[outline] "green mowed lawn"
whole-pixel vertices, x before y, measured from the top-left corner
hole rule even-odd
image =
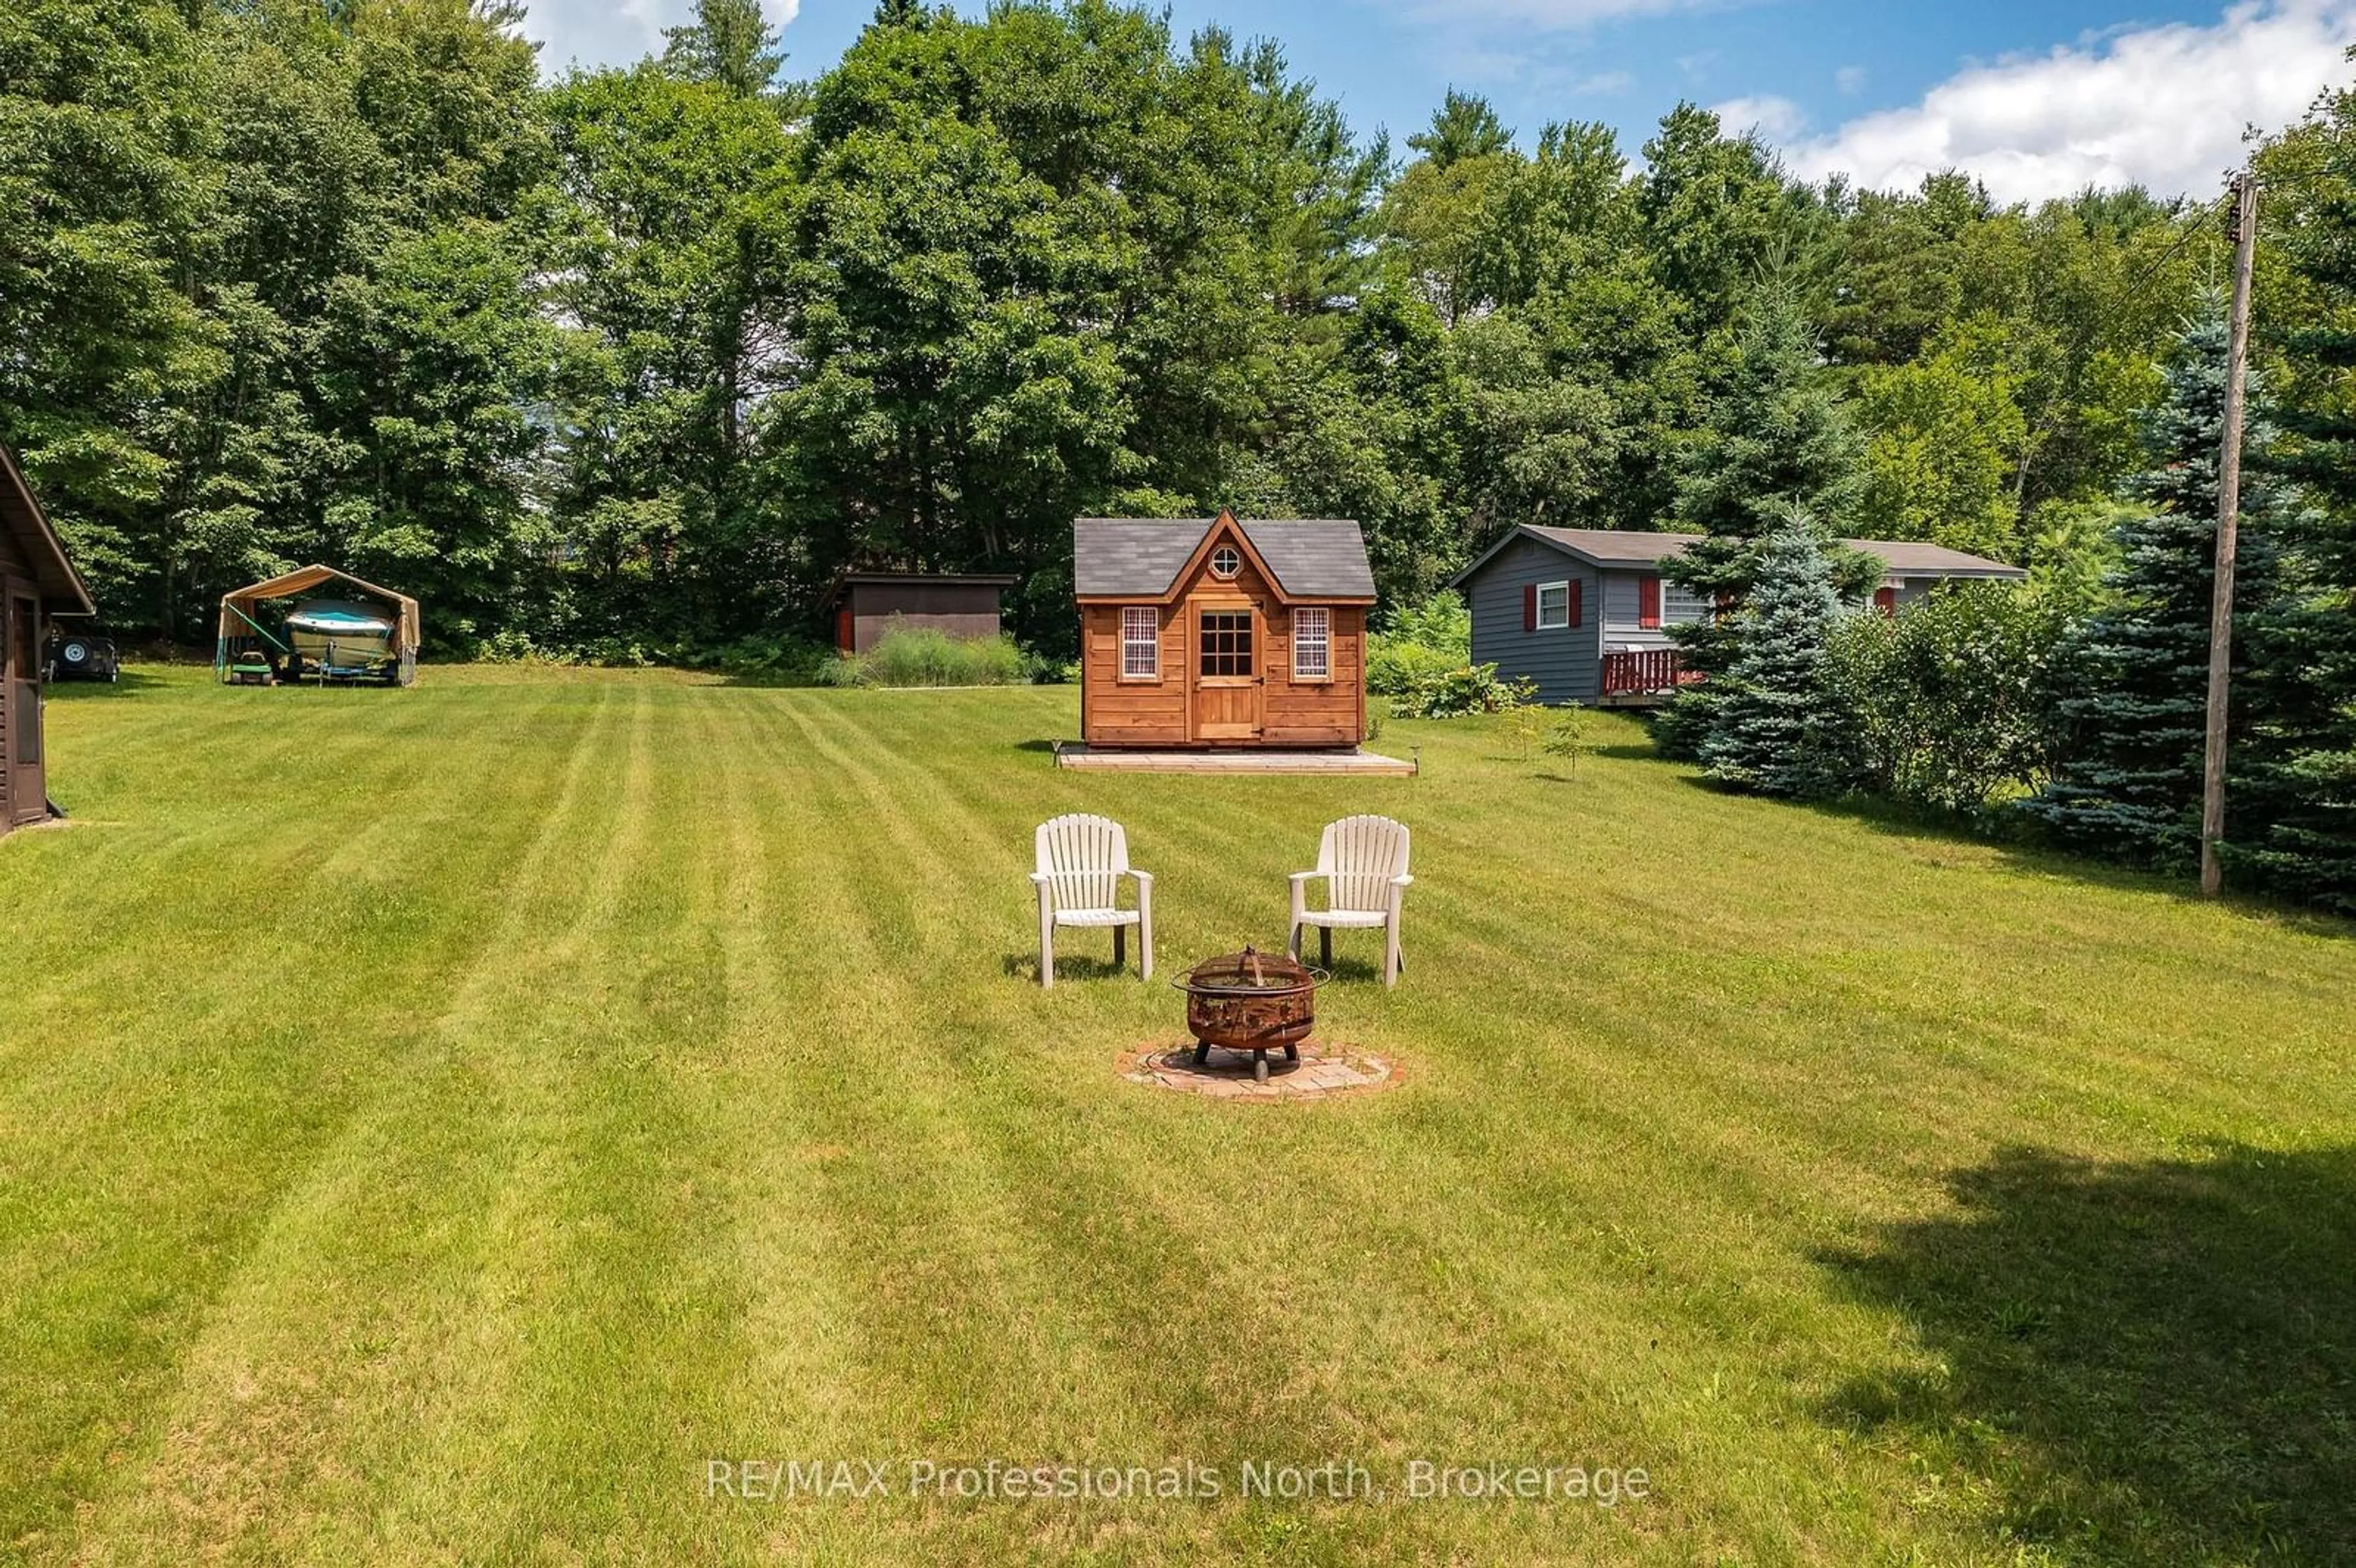
[[[1723,796],[1651,756],[1634,722],[1601,720],[1608,749],[1578,767],[1515,758],[1485,723],[1392,726],[1384,748],[1422,747],[1419,779],[1217,778],[1058,773],[1044,743],[1076,728],[1069,689],[880,694],[742,688],[671,675],[433,669],[414,692],[218,689],[190,671],[52,696],[53,790],[74,821],[0,840],[11,971],[0,996],[0,1557],[36,1563],[323,1562],[2235,1563],[2356,1556],[2356,944],[2350,930],[1869,819]],[[1403,1088],[1320,1104],[1222,1104],[1123,1082],[1115,1057],[1182,1032],[1178,995],[1110,972],[1101,934],[1067,933],[1057,988],[1034,986],[1030,828],[1067,808],[1115,815],[1156,883],[1161,965],[1284,937],[1286,883],[1333,816],[1384,811],[1415,830],[1406,980],[1384,993],[1372,937],[1345,935],[1321,1028],[1405,1063]],[[911,1465],[1196,1467],[1216,1497],[911,1497]],[[1416,1464],[1580,1469],[1618,1499],[1408,1497]],[[888,1496],[745,1497],[744,1461],[884,1463]],[[1247,1497],[1243,1467],[1333,1462],[1349,1496]]]

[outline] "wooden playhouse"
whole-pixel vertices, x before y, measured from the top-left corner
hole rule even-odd
[[[1075,524],[1075,589],[1081,621],[1082,736],[1088,748],[1203,748],[1215,750],[1355,748],[1365,737],[1365,630],[1376,592],[1359,525],[1344,519],[1241,521],[1225,511],[1211,519],[1083,518]]]

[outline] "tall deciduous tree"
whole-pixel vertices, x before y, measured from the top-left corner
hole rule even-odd
[[[226,368],[199,312],[180,285],[182,261],[198,246],[209,197],[202,162],[211,144],[200,48],[182,10],[162,1],[32,0],[0,9],[0,428],[74,548],[107,613],[130,619],[155,609],[155,565],[174,461],[167,424],[220,380]]]
[[[787,601],[799,564],[798,548],[774,493],[773,404],[797,385],[801,359],[791,320],[789,279],[795,187],[790,144],[775,102],[648,66],[569,77],[547,95],[563,196],[546,219],[544,292],[578,333],[555,403],[562,457],[552,507],[569,541],[571,604],[582,635],[707,647],[756,629]]]
[[[1925,540],[2001,560],[2015,560],[2020,549],[2014,478],[2027,441],[2027,423],[2016,402],[2016,382],[1999,352],[1984,352],[1968,328],[1944,336],[1924,357],[1900,367],[1868,368],[1858,380],[1858,421],[1869,432],[1857,521],[1862,534],[1872,539]]]
[[[1788,257],[1801,237],[1794,192],[1780,176],[1772,155],[1754,135],[1727,136],[1716,112],[1684,102],[1665,117],[1644,150],[1646,169],[1637,200],[1644,231],[1662,281],[1689,303],[1704,330],[1734,322],[1772,262]]]

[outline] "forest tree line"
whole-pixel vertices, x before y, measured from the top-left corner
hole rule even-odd
[[[0,422],[122,633],[196,641],[223,588],[319,558],[421,596],[438,652],[508,643],[692,658],[813,629],[817,595],[848,564],[1021,571],[1017,628],[1046,653],[1068,637],[1068,523],[1081,513],[1339,515],[1365,521],[1387,606],[1417,602],[1499,528],[1524,520],[1649,529],[1691,520],[1693,469],[1716,460],[1709,412],[1741,376],[1744,336],[1800,336],[1857,448],[1839,525],[1860,535],[1932,539],[2062,573],[2085,571],[2169,341],[2225,262],[2213,209],[2125,191],[2007,208],[1960,171],[1899,196],[1796,182],[1756,138],[1681,104],[1632,155],[1601,123],[1567,120],[1518,138],[1481,99],[1453,92],[1401,147],[1359,134],[1269,44],[1209,30],[1180,43],[1153,14],[1098,1],[999,7],[979,21],[892,0],[833,69],[798,82],[752,0],[713,0],[637,66],[544,77],[514,7],[455,0],[30,0],[0,24]],[[2263,318],[2281,326],[2325,309],[2272,252]]]
[[[754,0],[710,0],[637,65],[547,76],[504,0],[26,0],[0,16],[0,422],[121,634],[200,644],[223,589],[317,559],[421,597],[431,652],[770,664],[816,634],[823,590],[847,566],[1016,571],[1014,628],[1049,663],[1071,651],[1070,522],[1086,514],[1355,517],[1365,524],[1387,626],[1430,624],[1439,585],[1501,530],[1522,521],[1706,533],[1672,572],[1733,613],[1680,633],[1692,687],[1661,722],[1661,742],[1739,786],[1806,795],[1873,792],[1966,812],[2012,801],[2054,837],[2118,859],[2180,868],[2192,848],[2230,241],[2214,192],[2163,200],[2134,189],[2004,207],[1962,169],[1897,194],[1794,180],[1754,134],[1681,103],[1633,151],[1595,121],[1508,127],[1480,97],[1452,91],[1401,145],[1362,133],[1269,43],[1210,29],[1180,42],[1159,15],[1099,0],[998,4],[980,19],[890,0],[832,69],[797,80]],[[2356,910],[2356,89],[2252,149],[2265,186],[2235,715],[2236,875]],[[1946,595],[1887,624],[1858,617],[1834,536],[1928,539],[2026,565],[2027,592]]]

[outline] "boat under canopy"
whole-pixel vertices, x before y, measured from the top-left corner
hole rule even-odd
[[[301,603],[286,615],[285,624],[293,651],[306,662],[332,671],[371,670],[392,657],[398,624],[388,614],[370,606],[350,602],[324,600]]]
[[[223,680],[271,684],[281,678],[379,678],[408,686],[413,679],[421,630],[418,601],[331,567],[313,565],[233,591],[221,599],[216,670]],[[262,608],[268,603],[291,599],[327,584],[343,585],[353,597],[299,601],[279,624]]]

